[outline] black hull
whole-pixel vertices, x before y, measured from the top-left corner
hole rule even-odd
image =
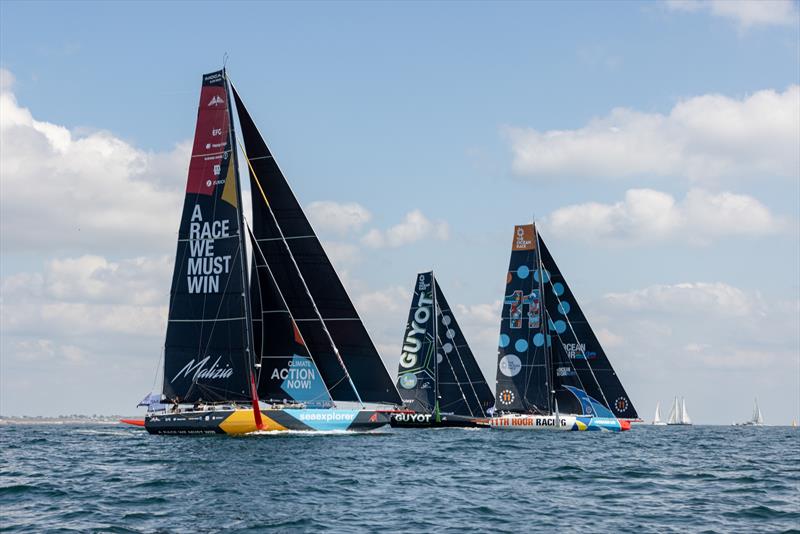
[[[488,419],[456,415],[441,415],[438,422],[432,414],[416,413],[397,413],[391,415],[390,424],[391,428],[489,428],[489,423]]]

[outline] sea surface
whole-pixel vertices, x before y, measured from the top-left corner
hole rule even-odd
[[[636,426],[628,433],[538,432],[449,429],[380,431],[368,434],[333,434],[277,433],[235,437],[220,436],[192,437],[150,436],[142,429],[118,424],[0,424],[0,530],[11,532],[260,532],[264,531],[415,532],[800,532],[800,431],[786,427],[741,428],[704,426],[686,427]]]

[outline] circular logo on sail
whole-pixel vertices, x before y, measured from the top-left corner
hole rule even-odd
[[[417,384],[417,378],[415,374],[411,373],[407,373],[400,376],[400,384],[402,388],[409,389],[413,389]]]
[[[500,392],[499,398],[501,403],[505,405],[508,405],[513,403],[515,399],[515,396],[513,392],[509,390],[504,390]]]
[[[614,403],[616,411],[622,413],[620,412],[625,412],[628,408],[628,401],[626,397],[622,396],[616,399]]]
[[[499,369],[505,376],[512,377],[516,375],[520,372],[521,368],[521,361],[519,357],[513,354],[507,354],[500,360],[499,365]]]

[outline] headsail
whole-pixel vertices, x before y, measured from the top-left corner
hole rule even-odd
[[[295,321],[334,401],[357,401],[358,397],[367,402],[400,404],[401,400],[379,355],[322,246],[235,88],[233,92],[249,164],[253,206],[253,232]],[[357,391],[358,396],[348,380],[347,371]],[[337,348],[347,372],[336,354]]]
[[[203,399],[250,400],[250,380],[252,369],[250,315],[249,304],[244,296],[246,285],[244,242],[242,238],[241,196],[236,161],[234,134],[229,106],[228,81],[224,70],[204,75],[192,154],[180,227],[170,299],[169,318],[165,344],[163,392],[167,398],[187,402]]]
[[[548,333],[554,337],[554,352],[561,352],[563,358],[569,360],[587,394],[604,407],[609,408],[617,418],[638,419],[638,414],[627,394],[595,334],[581,309],[566,280],[548,250],[540,234],[537,233],[543,269],[544,299],[550,319],[548,323]]]
[[[441,412],[480,417],[486,416],[486,411],[494,405],[494,396],[472,352],[435,276],[433,280],[437,313],[437,351],[442,357],[438,372],[440,404]]]
[[[332,405],[331,398],[317,367],[310,355],[303,337],[294,320],[272,275],[270,268],[251,234],[253,245],[252,278],[250,291],[253,314],[254,351],[261,364],[258,383],[258,395],[260,399],[275,402],[294,401],[304,403],[309,406],[320,407]]]

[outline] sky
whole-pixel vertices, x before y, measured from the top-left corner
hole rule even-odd
[[[800,415],[800,7],[796,1],[524,2],[79,3],[2,1],[0,5],[0,409],[1,415],[132,414],[143,395],[156,390],[177,232],[202,74],[221,68],[226,53],[228,72],[324,242],[392,377],[396,369],[416,272],[433,269],[490,384],[494,383],[500,308],[514,225],[535,220],[641,416],[649,421],[659,400],[663,413],[675,395],[683,396],[695,422],[725,424],[749,418],[756,396],[768,424],[788,424]]]

